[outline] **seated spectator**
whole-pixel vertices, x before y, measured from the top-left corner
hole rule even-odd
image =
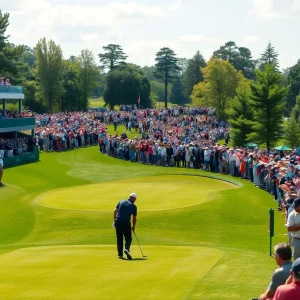
[[[291,248],[288,244],[282,243],[278,244],[274,247],[274,253],[276,262],[279,267],[275,271],[272,276],[271,281],[268,287],[265,292],[261,295],[259,296],[258,300],[262,300],[273,299],[274,296],[277,289],[280,285],[284,285],[286,281],[289,277],[291,268],[292,268],[292,261],[291,263],[292,252]]]
[[[9,79],[6,79],[5,82],[5,84],[3,85],[7,86],[11,86],[11,84]]]
[[[289,300],[294,299],[292,300],[300,299],[300,258],[299,258],[295,260],[293,264],[292,263],[291,275],[286,284],[279,287],[278,288],[273,298],[275,300]]]
[[[0,86],[4,86],[5,84],[4,78],[2,77],[0,77]]]

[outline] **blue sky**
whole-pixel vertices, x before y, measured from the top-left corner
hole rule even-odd
[[[144,66],[155,64],[155,53],[163,46],[172,48],[179,57],[191,58],[198,49],[208,60],[211,56],[213,51],[229,40],[235,41],[238,46],[247,46],[252,52],[253,58],[257,58],[263,51],[270,40],[279,53],[281,68],[289,67],[295,64],[300,57],[300,41],[299,37],[300,19],[300,0],[168,0],[143,0],[137,1],[113,0],[109,1],[99,0],[35,0],[10,0],[1,4],[2,12],[10,12],[10,24],[8,32],[11,36],[10,41],[16,44],[26,44],[32,47],[36,45],[37,41],[42,37],[51,38],[61,45],[65,57],[72,55],[78,55],[82,49],[89,49],[96,54],[102,51],[102,47],[109,43],[120,44],[128,55],[128,61]]]

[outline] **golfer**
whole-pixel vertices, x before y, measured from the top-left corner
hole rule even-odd
[[[114,225],[116,229],[118,258],[123,259],[123,235],[125,239],[125,248],[124,252],[129,260],[133,259],[132,258],[130,252],[130,247],[132,240],[132,234],[131,230],[134,231],[135,229],[137,212],[137,208],[134,203],[137,197],[136,193],[131,193],[128,200],[123,200],[118,203],[114,212]],[[132,216],[132,228],[131,225],[131,214]]]
[[[3,165],[4,167],[3,160],[1,154],[0,155],[0,187],[3,186],[4,186],[2,182],[3,170]]]

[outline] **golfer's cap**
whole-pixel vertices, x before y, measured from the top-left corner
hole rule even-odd
[[[131,198],[131,197],[136,199],[137,197],[136,193],[132,193],[128,196]]]
[[[296,275],[294,276],[300,277],[300,258],[298,258],[293,262],[292,267],[292,272]]]
[[[296,208],[300,206],[300,198],[296,198],[294,201],[293,206],[293,208]]]

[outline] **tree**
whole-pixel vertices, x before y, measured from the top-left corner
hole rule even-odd
[[[178,65],[178,58],[177,58],[175,53],[172,49],[165,47],[159,50],[156,54],[156,59],[155,57],[156,62],[155,67],[156,65],[156,70],[154,74],[155,77],[163,82],[165,86],[165,95],[164,99],[165,103],[165,108],[167,108],[168,98],[168,87],[169,83],[173,82],[178,76],[178,72],[180,71],[180,67]]]
[[[247,137],[252,131],[253,119],[253,112],[252,108],[250,104],[250,95],[251,91],[250,86],[250,81],[244,79],[241,80],[237,89],[237,96],[231,101],[230,106],[227,112],[228,120],[228,124],[229,122],[231,128],[230,133],[232,142],[234,146],[242,146],[246,143]]]
[[[182,77],[186,70],[188,65],[188,59],[184,58],[179,58],[178,61],[178,65],[180,69],[180,76]]]
[[[165,93],[164,84],[162,82],[156,81],[150,81],[151,88],[151,92],[152,92],[156,95],[157,99],[157,101],[162,102],[163,102],[164,97]],[[168,85],[168,95],[172,94],[171,93],[172,85],[173,84]],[[168,100],[169,102],[169,97]]]
[[[14,84],[21,82],[23,76],[25,72],[25,67],[23,62],[21,58],[23,54],[24,50],[24,46],[16,46],[8,42],[8,36],[5,35],[7,29],[9,25],[9,13],[2,13],[0,8],[0,74],[5,76],[5,77],[10,79],[10,81]]]
[[[60,111],[72,111],[81,110],[81,100],[80,77],[80,65],[78,60],[72,60],[74,61],[67,60],[63,60],[63,71],[62,75],[63,85],[63,94],[61,98],[60,105]]]
[[[206,63],[204,58],[200,52],[201,51],[197,51],[195,55],[188,61],[188,64],[183,76],[183,84],[186,96],[189,97],[191,94],[193,90],[194,85],[195,85],[201,81],[203,81],[203,75],[201,69],[202,68],[206,66]]]
[[[123,63],[124,63],[127,58],[126,54],[124,53],[122,48],[120,45],[114,44],[107,44],[109,45],[103,47],[104,53],[99,53],[98,55],[100,59],[100,61],[104,67],[109,69],[109,71],[113,71],[116,67]]]
[[[260,70],[264,70],[267,64],[273,64],[277,72],[279,69],[279,61],[278,59],[279,55],[277,51],[276,53],[275,47],[269,42],[264,52],[261,54],[259,62],[260,64],[259,66]]]
[[[140,95],[140,106],[145,108],[146,107],[151,107],[150,90],[151,92],[149,81],[145,75],[142,71],[140,67],[132,64],[126,64],[110,72],[107,76],[105,89],[104,94],[104,100],[106,104],[110,106],[111,109],[113,109],[115,105],[126,104],[138,104],[137,101]]]
[[[293,117],[291,116],[288,121],[285,131],[285,141],[287,145],[294,149],[298,146],[300,145],[300,129],[299,120],[297,120]]]
[[[227,60],[232,64],[233,64],[235,59],[238,54],[238,49],[235,42],[231,41],[230,41],[225,44],[225,45],[220,47],[217,51],[214,51],[213,56],[213,58],[218,58],[222,60]]]
[[[201,87],[202,93],[206,93],[202,97],[202,99],[208,99],[211,106],[215,108],[218,115],[221,119],[226,120],[226,111],[229,107],[229,103],[236,95],[236,91],[239,82],[243,75],[237,72],[233,66],[227,61],[216,59],[211,59],[208,63],[206,67],[201,69],[204,77],[205,84],[201,84],[201,82],[194,87],[193,94],[194,100],[195,102],[195,95],[197,95],[197,90]]]
[[[268,150],[282,137],[283,127],[282,129],[283,118],[283,114],[285,106],[285,98],[288,92],[288,88],[280,86],[281,77],[280,73],[276,71],[274,64],[266,64],[264,71],[258,70],[256,71],[257,81],[251,84],[251,93],[250,97],[251,101],[251,106],[254,112],[254,119],[253,132],[248,135],[248,140],[261,144],[265,144]]]
[[[88,97],[91,96],[93,88],[97,87],[97,81],[100,75],[100,71],[96,66],[93,53],[90,50],[86,49],[87,50],[82,50],[81,53],[78,58],[77,57],[80,66],[79,83],[81,96],[78,108],[80,110],[87,110],[88,106]]]
[[[188,98],[185,96],[182,82],[180,77],[178,77],[172,86],[170,98],[170,102],[176,104],[181,105],[185,105],[183,104],[187,103]]]
[[[35,48],[36,56],[37,79],[39,80],[41,92],[44,99],[48,108],[51,114],[58,106],[60,98],[63,92],[62,85],[61,77],[62,73],[62,51],[59,45],[56,45],[52,39],[47,43],[46,39],[44,38],[39,40],[39,41]]]
[[[214,58],[218,58],[222,60],[228,60],[238,71],[242,71],[245,77],[249,79],[253,79],[255,74],[254,71],[255,68],[254,63],[250,49],[249,49],[245,47],[237,47],[236,43],[232,41],[228,41],[225,45],[220,47],[217,51],[214,51],[213,56]]]
[[[203,107],[208,107],[212,105],[211,101],[209,94],[209,83],[204,81],[203,82],[199,82],[198,84],[194,86],[192,93],[190,97],[192,102],[190,103],[194,106]]]
[[[233,64],[235,68],[239,71],[242,71],[243,75],[248,79],[254,79],[255,77],[255,67],[254,63],[250,49],[249,49],[245,47],[239,47],[238,49],[238,53]]]
[[[299,94],[300,96],[300,60],[298,60],[298,62],[293,66],[289,69],[289,72],[287,78],[288,84],[290,85],[290,89],[287,98],[287,107],[286,110],[288,115],[291,111],[296,102],[296,98]]]

